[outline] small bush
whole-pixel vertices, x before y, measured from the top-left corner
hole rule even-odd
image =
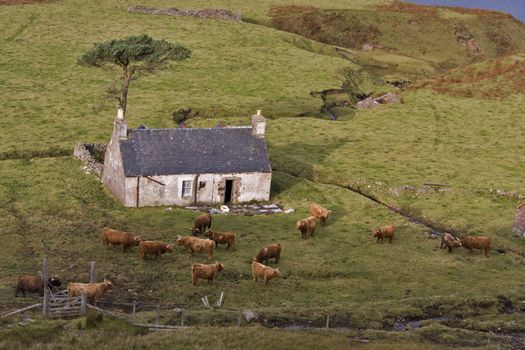
[[[87,314],[86,319],[86,329],[95,328],[103,321],[103,315],[94,311],[91,311]]]

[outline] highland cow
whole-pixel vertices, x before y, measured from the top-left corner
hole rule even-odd
[[[205,233],[206,229],[211,229],[212,221],[212,217],[210,213],[204,213],[199,216],[195,219],[194,226],[191,230],[193,235],[193,236],[197,236],[200,233]]]
[[[232,245],[235,249],[236,235],[235,233],[227,232],[223,232],[207,231],[204,235],[215,242],[217,247],[218,247],[219,244],[227,244],[227,250]]]
[[[265,262],[265,264],[268,264],[270,258],[275,258],[275,262],[278,263],[280,259],[281,247],[280,243],[269,244],[268,246],[261,249],[255,258],[255,261],[261,263]]]
[[[296,228],[301,232],[301,238],[304,239],[308,238],[308,236],[312,236],[314,234],[316,227],[317,221],[315,217],[313,216],[307,217],[309,218],[299,220],[296,224]]]
[[[105,227],[102,229],[101,238],[102,244],[108,247],[110,243],[112,246],[121,245],[122,247],[122,252],[125,253],[129,247],[130,248],[135,245],[139,245],[141,241],[140,236],[136,236],[127,232],[123,232]]]
[[[42,277],[38,276],[24,275],[20,275],[18,278],[15,295],[15,297],[19,297],[18,296],[21,292],[24,298],[26,292],[38,292],[40,296],[44,296],[44,285]],[[48,279],[48,287],[52,288],[53,287],[57,287],[61,286],[61,281],[55,276]]]
[[[449,253],[451,253],[454,247],[461,247],[461,243],[460,240],[449,233],[445,233],[442,237],[440,248],[440,249],[447,248]]]
[[[197,283],[199,278],[206,279],[208,280],[208,283],[211,283],[218,273],[224,269],[224,265],[222,263],[208,264],[201,264],[195,263],[191,265],[192,280],[192,284],[195,286]]]
[[[486,257],[488,257],[490,252],[492,243],[492,239],[489,237],[480,237],[468,236],[460,240],[462,246],[466,249],[471,253],[473,249],[485,250],[484,251],[485,258]]]
[[[268,281],[276,277],[281,277],[280,272],[278,268],[275,269],[264,265],[256,261],[256,259],[254,256],[252,263],[252,276],[254,281],[257,282],[257,278],[260,278],[264,280],[264,285],[267,285]]]
[[[167,252],[173,252],[173,245],[162,242],[156,241],[141,241],[139,245],[139,255],[141,259],[144,259],[148,254],[153,255],[157,258],[161,255]]]
[[[186,236],[182,237],[178,236],[176,243],[177,245],[181,245],[185,247],[191,257],[195,251],[200,252],[207,252],[209,260],[213,259],[215,246],[216,245],[214,241],[209,239],[201,239],[196,237]]]
[[[69,301],[72,297],[85,295],[89,298],[94,300],[95,306],[97,302],[108,290],[113,288],[113,285],[111,281],[104,279],[104,282],[96,283],[81,283],[73,282],[69,283],[67,288],[68,294],[68,299]]]
[[[372,236],[377,239],[377,243],[382,243],[385,238],[389,238],[389,243],[393,242],[395,230],[395,226],[393,225],[389,225],[387,226],[383,226],[379,228],[373,229],[372,230]]]
[[[326,209],[315,203],[310,204],[310,215],[321,221],[321,225],[325,225],[326,221],[331,214],[331,210]]]

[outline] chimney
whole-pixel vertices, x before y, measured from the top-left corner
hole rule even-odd
[[[266,121],[265,117],[261,114],[261,110],[257,110],[257,114],[253,115],[252,114],[251,120],[252,118],[252,134],[254,137],[261,138],[265,138],[265,127]]]
[[[114,124],[113,135],[119,138],[120,139],[126,139],[127,137],[127,124],[124,118],[124,112],[122,108],[118,107],[117,112],[117,116],[115,120],[114,119]]]

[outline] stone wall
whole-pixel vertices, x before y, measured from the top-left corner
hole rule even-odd
[[[128,12],[138,13],[155,14],[174,16],[181,17],[190,17],[208,19],[215,19],[233,21],[241,22],[241,13],[234,13],[228,10],[222,9],[204,9],[196,10],[190,9],[168,8],[157,8],[138,5],[136,6],[131,6],[128,8]]]
[[[98,144],[90,143],[79,143],[75,145],[73,155],[82,161],[84,165],[84,169],[89,172],[95,174],[100,179],[102,176],[104,167],[103,162],[98,161],[95,156],[97,153],[103,155],[105,152],[107,144],[103,143]]]

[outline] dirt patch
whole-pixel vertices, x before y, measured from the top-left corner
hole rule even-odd
[[[483,58],[484,54],[483,50],[478,46],[477,42],[472,34],[468,30],[464,25],[460,25],[455,28],[455,33],[456,41],[467,50],[468,55],[474,58]]]

